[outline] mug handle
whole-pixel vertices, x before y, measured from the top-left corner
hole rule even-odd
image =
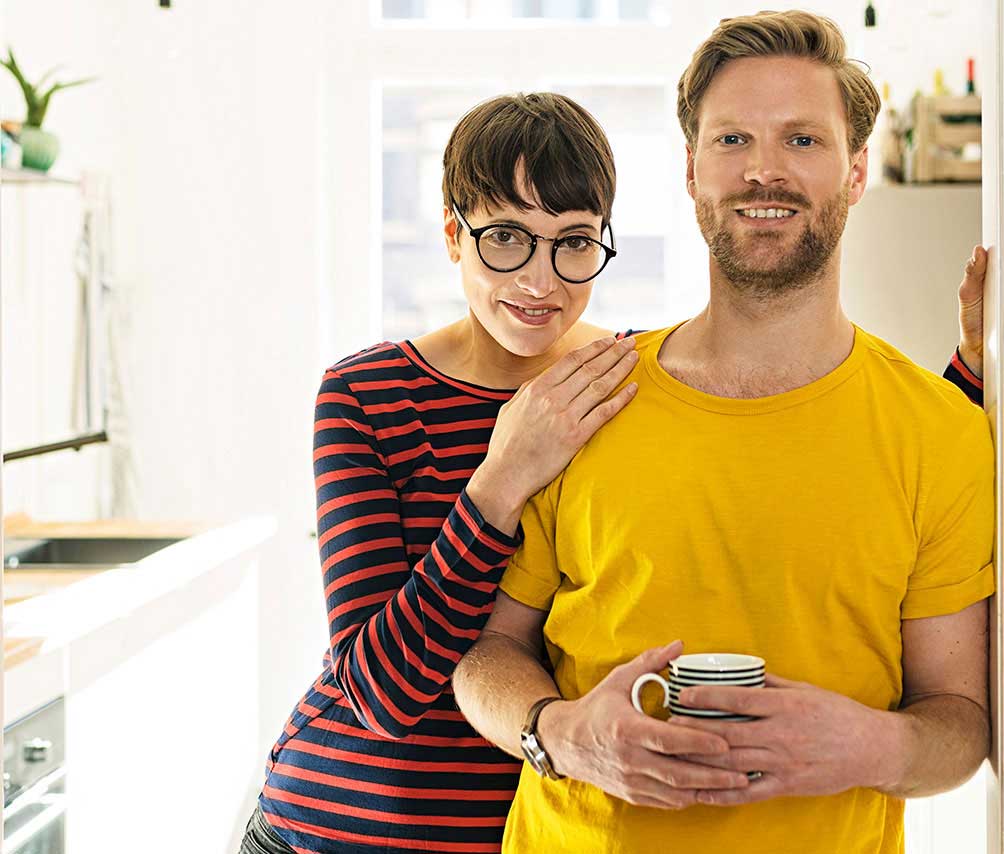
[[[643,686],[649,682],[657,682],[662,686],[664,695],[663,707],[668,707],[669,703],[669,682],[664,679],[657,673],[646,673],[637,678],[633,684],[631,694],[631,700],[634,707],[640,712],[645,713],[641,703],[640,693]]]

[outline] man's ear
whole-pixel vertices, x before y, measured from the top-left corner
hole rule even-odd
[[[686,188],[688,193],[692,199],[696,197],[696,187],[694,163],[694,156],[689,142],[686,146]]]
[[[849,177],[848,200],[849,206],[857,203],[863,195],[866,187],[868,174],[868,148],[866,144],[857,154],[852,155]]]
[[[456,263],[460,261],[461,253],[458,238],[460,227],[455,215],[449,207],[444,205],[443,211],[444,215],[444,234],[447,251],[451,262]]]

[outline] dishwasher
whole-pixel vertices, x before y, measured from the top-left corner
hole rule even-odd
[[[66,790],[64,702],[59,698],[16,721],[4,728],[3,757],[4,771],[3,854],[65,854]]]

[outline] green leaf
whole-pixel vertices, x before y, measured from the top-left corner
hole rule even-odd
[[[38,112],[38,102],[36,90],[31,85],[24,77],[17,64],[12,51],[10,51],[8,60],[0,60],[0,64],[7,68],[17,81],[23,93],[25,99],[27,112],[25,124],[33,124],[33,116]]]
[[[42,77],[38,79],[34,85],[36,89],[40,89],[45,81],[50,77],[63,66],[56,66],[44,73]]]
[[[40,127],[47,111],[52,94],[57,91],[85,84],[97,79],[93,77],[64,82],[57,82],[52,84],[44,94],[39,93],[43,82],[52,76],[59,68],[58,66],[49,70],[33,85],[27,81],[18,65],[12,49],[8,46],[8,56],[6,60],[0,59],[0,63],[14,76],[21,88],[24,95],[27,108],[27,116],[25,122],[28,126]]]
[[[55,82],[43,96],[47,100],[51,95],[51,94],[57,91],[81,85],[92,82],[98,78],[95,77],[90,77],[67,82]]]

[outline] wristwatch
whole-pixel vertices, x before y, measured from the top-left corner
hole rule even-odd
[[[539,716],[542,710],[551,703],[563,699],[557,696],[541,698],[531,706],[520,734],[521,749],[527,761],[533,770],[542,776],[554,780],[563,779],[563,775],[559,774],[554,770],[551,760],[539,739],[536,729]]]

